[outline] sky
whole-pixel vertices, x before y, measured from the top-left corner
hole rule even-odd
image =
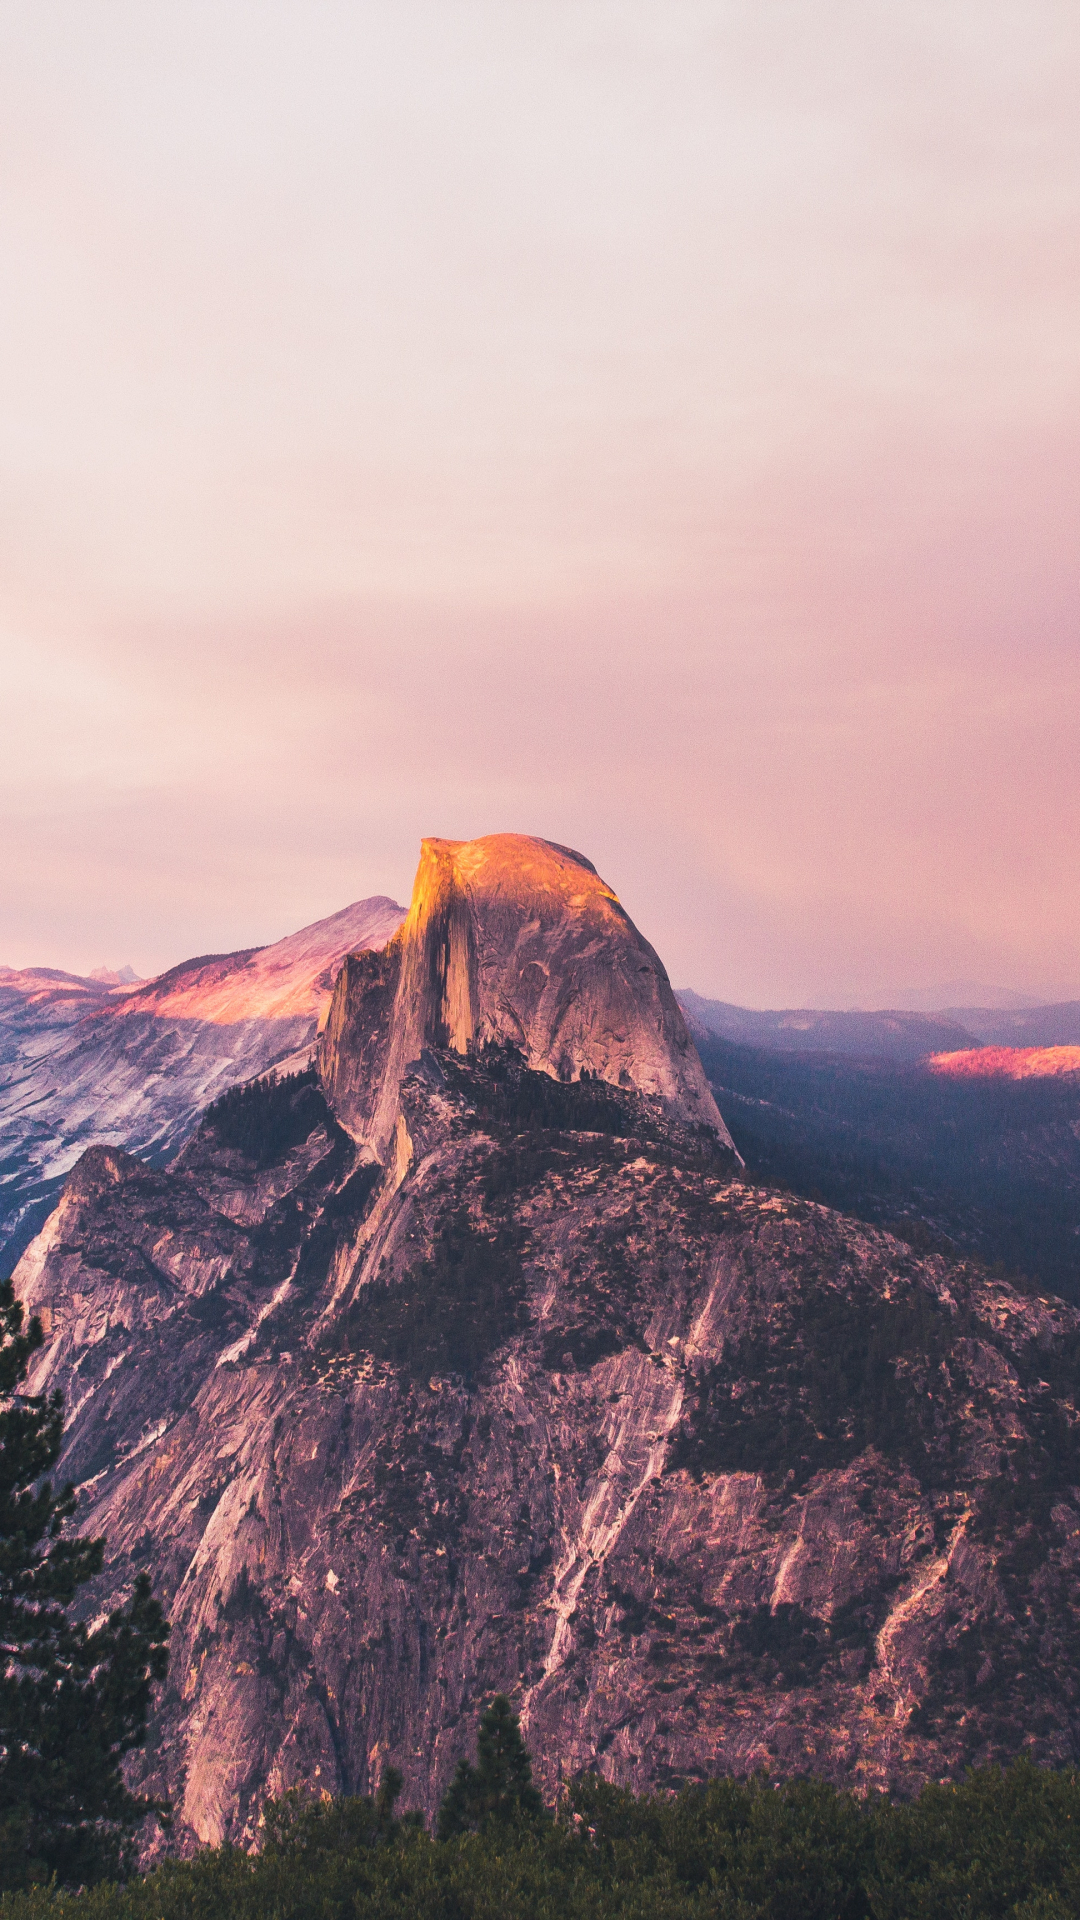
[[[745,1005],[887,1005],[936,983],[969,980],[1048,999],[1080,996],[1080,9],[1070,0],[381,0],[0,0],[0,964],[160,969],[189,955],[263,943],[374,892],[408,901],[420,837],[535,832],[588,853],[682,985]]]

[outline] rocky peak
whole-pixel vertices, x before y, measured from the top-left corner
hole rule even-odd
[[[502,836],[471,843],[426,842],[407,924],[379,951],[349,955],[321,1050],[322,1076],[263,1077],[215,1108],[165,1170],[103,1145],[84,1155],[14,1281],[47,1333],[27,1386],[65,1394],[67,1421],[58,1477],[81,1487],[80,1530],[109,1542],[94,1606],[107,1614],[146,1565],[172,1624],[170,1672],[131,1782],[176,1807],[173,1844],[253,1839],[268,1791],[372,1792],[387,1760],[403,1770],[406,1799],[431,1812],[473,1735],[479,1702],[505,1691],[521,1711],[546,1797],[582,1770],[655,1791],[725,1772],[819,1772],[855,1788],[913,1787],[1019,1751],[1061,1765],[1080,1755],[1080,1314],[798,1198],[742,1182],[661,965],[587,861],[544,841]]]
[[[491,1046],[516,1048],[528,1068],[569,1083],[588,1076],[645,1096],[683,1125],[706,1128],[724,1147],[732,1144],[705,1078],[664,967],[589,860],[569,849],[528,835],[496,834],[468,842],[424,840],[408,917],[384,951],[349,956],[339,978],[321,1047],[320,1074],[335,1114],[354,1137],[384,1160],[397,1127],[402,1077],[428,1046],[465,1054]]]
[[[328,1009],[336,975],[346,953],[383,946],[405,917],[405,909],[383,895],[360,901],[269,946],[192,959],[131,988],[39,967],[19,972],[0,967],[0,1202],[0,1264],[5,1271],[33,1237],[59,1196],[61,1183],[84,1149],[103,1141],[163,1164],[193,1135],[201,1111],[225,1090],[297,1055],[292,1065],[305,1064]]]

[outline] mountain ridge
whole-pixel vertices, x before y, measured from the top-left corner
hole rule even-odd
[[[574,920],[555,910],[539,952],[568,954],[573,1020],[511,992],[523,919],[483,885],[464,898],[441,882],[408,931],[340,981],[320,1070],[240,1089],[215,1106],[167,1170],[108,1146],[91,1148],[16,1273],[16,1290],[48,1325],[30,1387],[65,1391],[69,1412],[61,1469],[83,1488],[82,1524],[110,1542],[95,1605],[107,1606],[140,1567],[151,1566],[173,1623],[172,1662],[138,1783],[174,1800],[177,1844],[253,1840],[266,1791],[369,1792],[388,1761],[402,1768],[407,1797],[430,1812],[472,1735],[478,1702],[505,1691],[522,1713],[546,1796],[584,1768],[643,1790],[763,1767],[902,1791],[1021,1749],[1055,1764],[1080,1757],[1080,1312],[1045,1294],[1022,1294],[971,1263],[927,1253],[816,1202],[747,1182],[724,1135],[649,1082],[670,1013],[658,973],[635,974],[642,936],[603,909],[608,945],[575,947]],[[392,1040],[406,1032],[418,1053],[394,1065]],[[677,1092],[687,1055],[669,1061]],[[356,1058],[374,1063],[366,1093]]]
[[[747,1008],[701,995],[690,989],[678,989],[676,996],[690,1020],[698,1022],[699,1030],[741,1044],[795,1052],[816,1051],[914,1060],[929,1054],[979,1046],[1067,1046],[1080,1044],[1080,1001],[1028,1005],[1015,1008],[963,1006],[945,1007],[929,1012],[900,1008],[868,1010],[835,1010],[806,1008],[770,1009]]]
[[[396,903],[379,896],[359,902],[274,944],[181,962],[153,980],[119,988],[50,969],[0,969],[0,1258],[15,1259],[41,1224],[75,1158],[94,1140],[108,1142],[162,1163],[190,1136],[204,1107],[227,1087],[261,1072],[314,1042],[345,952],[386,941],[405,912]]]

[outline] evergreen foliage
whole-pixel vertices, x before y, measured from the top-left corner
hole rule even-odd
[[[365,1848],[388,1844],[400,1839],[403,1827],[422,1828],[421,1815],[412,1812],[400,1820],[395,1809],[403,1787],[402,1775],[394,1766],[387,1766],[375,1800],[358,1796],[311,1799],[295,1787],[276,1800],[268,1801],[264,1810],[262,1851],[264,1858],[313,1864],[333,1856],[346,1855]]]
[[[45,1476],[60,1454],[63,1415],[60,1395],[26,1397],[17,1391],[43,1335],[36,1318],[23,1330],[23,1312],[9,1281],[0,1284],[0,1827],[0,1889],[24,1887],[54,1875],[62,1882],[78,1884],[124,1869],[135,1828],[152,1808],[125,1788],[121,1770],[122,1757],[145,1741],[152,1682],[165,1677],[167,1626],[145,1575],[138,1577],[130,1604],[90,1627],[71,1616],[78,1591],[101,1570],[104,1543],[66,1534],[77,1500],[71,1485],[56,1493]]]
[[[461,1760],[439,1811],[436,1834],[441,1841],[472,1832],[484,1832],[493,1827],[518,1828],[537,1825],[543,1818],[542,1800],[532,1780],[531,1762],[516,1717],[505,1694],[494,1697],[481,1719],[478,1730],[476,1767]]]
[[[207,1108],[202,1125],[213,1132],[218,1147],[242,1153],[257,1168],[269,1167],[306,1139],[328,1112],[319,1088],[314,1068],[279,1078],[272,1072],[262,1078],[231,1088]]]
[[[637,1797],[590,1775],[570,1787],[555,1819],[494,1822],[440,1841],[429,1836],[415,1817],[395,1817],[398,1778],[389,1773],[376,1799],[307,1801],[294,1794],[268,1807],[263,1848],[255,1855],[225,1846],[165,1865],[125,1886],[100,1885],[78,1896],[41,1888],[0,1901],[1,1920],[691,1920],[1074,1920],[1080,1909],[1080,1773],[1040,1769],[1022,1760],[1004,1771],[988,1767],[958,1785],[931,1785],[910,1805],[846,1793],[818,1780],[719,1780],[675,1794]]]
[[[926,1487],[946,1483],[953,1472],[955,1437],[942,1423],[936,1388],[946,1361],[957,1373],[959,1347],[969,1327],[921,1287],[893,1300],[850,1286],[843,1290],[815,1286],[794,1294],[758,1332],[728,1344],[720,1361],[702,1371],[686,1429],[674,1453],[674,1462],[697,1475],[751,1470],[798,1489],[821,1470],[843,1467],[870,1446],[910,1469]]]
[[[463,1205],[450,1215],[429,1259],[420,1261],[400,1282],[377,1280],[365,1286],[334,1332],[333,1341],[342,1351],[366,1351],[417,1379],[427,1379],[433,1372],[455,1374],[471,1384],[487,1358],[524,1323],[525,1284],[518,1235],[504,1218],[495,1217],[480,1226]]]

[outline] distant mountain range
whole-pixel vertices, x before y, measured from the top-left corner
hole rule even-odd
[[[8,1271],[53,1206],[67,1172],[92,1142],[121,1146],[155,1166],[165,1163],[192,1133],[204,1108],[226,1089],[312,1045],[346,952],[383,946],[404,918],[404,908],[383,896],[361,901],[270,946],[188,960],[151,981],[131,987],[45,968],[0,969],[0,1264]]]
[[[898,1010],[878,1013],[746,1010],[684,991],[679,997],[713,1089],[752,1177],[890,1229],[918,1247],[976,1254],[987,1266],[1080,1301],[1080,1003],[1016,1010],[965,1008],[932,1017]]]
[[[890,1005],[912,1012],[935,1013],[945,1008],[964,1006],[994,1009],[1022,1009],[1044,1004],[1038,997],[1009,990],[966,979],[959,979],[924,989],[902,991],[890,1001]]]
[[[1076,1078],[950,1077],[909,1059],[750,1047],[699,1027],[696,1052],[661,961],[586,858],[563,847],[507,834],[471,843],[425,841],[409,916],[388,943],[344,960],[311,1070],[238,1089],[214,1107],[166,1168],[106,1144],[85,1152],[14,1276],[17,1294],[44,1323],[29,1390],[63,1392],[69,1415],[59,1473],[81,1487],[81,1526],[109,1543],[93,1607],[105,1613],[145,1566],[172,1622],[170,1671],[134,1781],[175,1808],[172,1844],[254,1839],[268,1791],[370,1792],[388,1762],[402,1769],[406,1800],[431,1811],[473,1736],[478,1703],[504,1690],[521,1713],[546,1797],[581,1771],[659,1791],[724,1772],[820,1773],[858,1789],[915,1787],[1021,1751],[1058,1765],[1080,1757],[1080,1417],[1076,1406],[1080,1312],[926,1242],[943,1227],[985,1253],[1037,1218],[1040,1200],[1080,1192]],[[80,983],[53,985],[70,1016],[59,1068],[80,1057],[70,1035],[90,1032],[100,1073],[147,1075],[146,1033],[199,1034],[198,1072],[175,1048],[164,1079],[183,1090],[168,1120],[160,1081],[148,1086],[159,1153],[197,1095],[315,1028],[337,947],[396,924],[400,909],[384,902],[264,954],[191,963],[115,1003],[128,1011],[79,1014]],[[902,1019],[879,1030],[891,1048],[927,1038]],[[249,1024],[256,1039],[247,1061],[230,1038]]]
[[[0,969],[0,1266],[10,1268],[41,1225],[80,1153],[93,1142],[122,1147],[157,1167],[166,1163],[192,1134],[203,1109],[224,1090],[311,1048],[345,953],[381,948],[404,919],[404,907],[381,896],[359,902],[270,946],[188,960],[150,981],[138,981],[128,966],[83,977],[48,968]],[[746,1009],[685,990],[677,996],[713,1079],[746,1134],[745,1101],[761,1103],[778,1070],[776,1056],[806,1056],[816,1091],[808,1103],[817,1116],[809,1130],[822,1129],[821,1084],[825,1058],[908,1070],[934,1055],[970,1055],[971,1049],[1062,1049],[1080,1045],[1080,1000],[1043,1007],[958,1006],[938,1013]],[[1070,1213],[1055,1230],[1051,1282],[1071,1293],[1072,1226]],[[834,1070],[827,1103],[849,1145],[862,1128]],[[818,1171],[801,1182],[855,1211],[855,1190],[865,1194],[863,1175],[834,1191],[821,1181],[817,1146],[810,1155]],[[774,1139],[759,1172],[799,1184],[789,1149]],[[1065,1090],[1063,1111],[1050,1126],[1051,1162],[1072,1162]],[[875,1134],[877,1144],[898,1090],[885,1076]],[[986,1053],[965,1068],[968,1075],[1000,1071]],[[934,1103],[921,1075],[903,1096]],[[749,1051],[717,1064],[712,1051],[717,1045]],[[1027,1268],[1042,1273],[1042,1255],[1025,1242]],[[964,1146],[949,1136],[947,1158],[964,1165]],[[909,1154],[895,1179],[910,1184],[915,1163]],[[934,1216],[958,1223],[957,1206],[949,1201]],[[753,1106],[756,1140],[770,1105]],[[906,1121],[908,1147],[928,1120]],[[1045,1150],[1028,1142],[1023,1155],[1028,1168]],[[789,1087],[782,1103],[798,1110],[803,1096]],[[1060,1054],[1053,1063],[1071,1079],[1072,1062]],[[926,1189],[925,1155],[918,1157],[920,1190]],[[1026,1215],[1028,1228],[1045,1218],[1041,1207]],[[876,1199],[867,1203],[873,1219],[884,1217]],[[895,1191],[883,1213],[898,1215]],[[866,1074],[856,1071],[856,1084],[865,1096]],[[999,1246],[996,1229],[979,1244]]]
[[[954,1005],[929,1014],[900,1009],[873,1011],[824,1011],[811,1009],[755,1010],[707,998],[685,988],[677,995],[693,1028],[739,1044],[786,1052],[826,1052],[870,1058],[915,1061],[930,1054],[980,1046],[1013,1047],[1074,1046],[1080,1044],[1080,1000],[1049,1005],[1008,1008]]]

